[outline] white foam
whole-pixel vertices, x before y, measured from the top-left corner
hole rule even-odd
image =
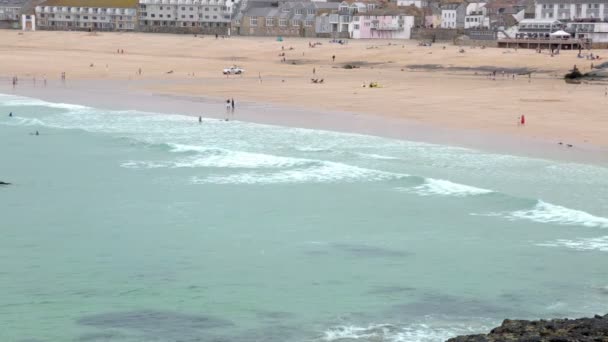
[[[11,118],[0,123],[11,126],[43,126],[44,122],[38,119],[34,118],[30,118],[20,117],[15,116]]]
[[[564,239],[560,239],[550,242],[543,243],[537,244],[538,246],[549,247],[564,247],[576,250],[583,251],[593,251],[608,252],[608,236],[601,236],[603,237],[591,238],[581,238],[573,240]]]
[[[450,182],[446,180],[427,178],[422,185],[409,188],[397,188],[398,190],[415,193],[422,196],[434,196],[432,195],[462,197],[480,195],[492,193],[494,192],[492,190],[484,189],[462,184]]]
[[[513,220],[518,219],[524,219],[542,223],[553,223],[565,225],[579,225],[587,227],[604,228],[608,228],[608,218],[595,216],[586,212],[548,203],[541,200],[539,200],[535,206],[529,210],[519,210],[507,214],[506,217]]]
[[[90,109],[90,107],[72,104],[62,103],[57,103],[49,102],[37,99],[30,98],[17,96],[12,96],[7,100],[3,100],[2,104],[6,106],[43,106],[47,107],[74,110]]]
[[[303,147],[296,147],[296,150],[303,152],[330,152],[331,150],[330,148],[316,147],[309,146],[305,146]]]
[[[323,334],[317,341],[332,342],[356,340],[365,341],[405,342],[431,342],[444,341],[457,335],[475,333],[476,331],[472,328],[460,325],[448,328],[444,327],[435,327],[425,324],[416,324],[408,326],[400,327],[388,324],[373,324],[366,327],[350,326],[338,326],[327,330]]]
[[[400,158],[389,156],[376,154],[364,153],[357,153],[357,155],[367,158],[381,160],[397,160]]]
[[[318,164],[303,168],[289,169],[272,172],[254,172],[212,176],[202,178],[196,177],[192,178],[192,182],[198,184],[270,184],[293,183],[322,183],[345,182],[368,181],[378,181],[404,178],[409,176],[402,174],[398,174],[362,168],[340,163],[323,161]]]

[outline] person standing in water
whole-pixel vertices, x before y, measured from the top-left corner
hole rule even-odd
[[[200,116],[199,115],[198,120],[199,124],[202,123],[202,117]]]
[[[11,111],[9,114],[9,117],[13,117],[13,113]]]

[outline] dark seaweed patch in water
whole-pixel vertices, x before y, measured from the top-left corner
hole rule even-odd
[[[372,295],[386,295],[401,294],[415,291],[416,289],[412,287],[402,286],[376,286],[367,292],[367,294]]]
[[[361,244],[352,244],[338,243],[331,246],[342,252],[350,254],[357,257],[404,257],[412,255],[408,252],[379,247]]]
[[[291,319],[295,317],[295,314],[289,312],[275,311],[258,311],[257,313],[256,311],[256,315],[259,319],[268,320],[278,320]]]
[[[456,317],[487,317],[491,318],[510,317],[519,317],[526,316],[526,312],[516,307],[517,303],[512,307],[501,306],[489,301],[485,301],[475,298],[463,297],[459,297],[448,295],[427,294],[418,301],[397,305],[391,310],[393,314],[408,317],[418,317],[426,315],[432,315]]]
[[[132,330],[146,336],[153,336],[157,338],[170,339],[177,339],[181,341],[198,341],[200,336],[208,329],[231,326],[232,322],[207,315],[199,314],[188,314],[166,311],[142,310],[141,311],[119,312],[114,312],[91,315],[80,318],[76,321],[82,325],[91,326],[102,329],[123,329]]]
[[[112,341],[110,340],[115,339],[125,336],[122,334],[117,332],[107,331],[108,332],[88,333],[80,335],[77,339],[77,341],[83,342]]]

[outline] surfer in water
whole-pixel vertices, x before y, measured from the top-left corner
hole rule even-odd
[[[9,117],[13,117],[13,113],[11,111],[9,114]]]

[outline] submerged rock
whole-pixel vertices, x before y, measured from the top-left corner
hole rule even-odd
[[[541,320],[537,321],[519,320],[504,320],[501,326],[493,329],[489,334],[483,334],[463,336],[459,336],[448,340],[447,342],[508,342],[512,341],[539,342],[589,342],[596,341],[600,342],[608,341],[608,315],[602,316],[596,315],[592,318]]]
[[[0,185],[11,185],[11,183],[7,183],[7,182],[0,181]]]

